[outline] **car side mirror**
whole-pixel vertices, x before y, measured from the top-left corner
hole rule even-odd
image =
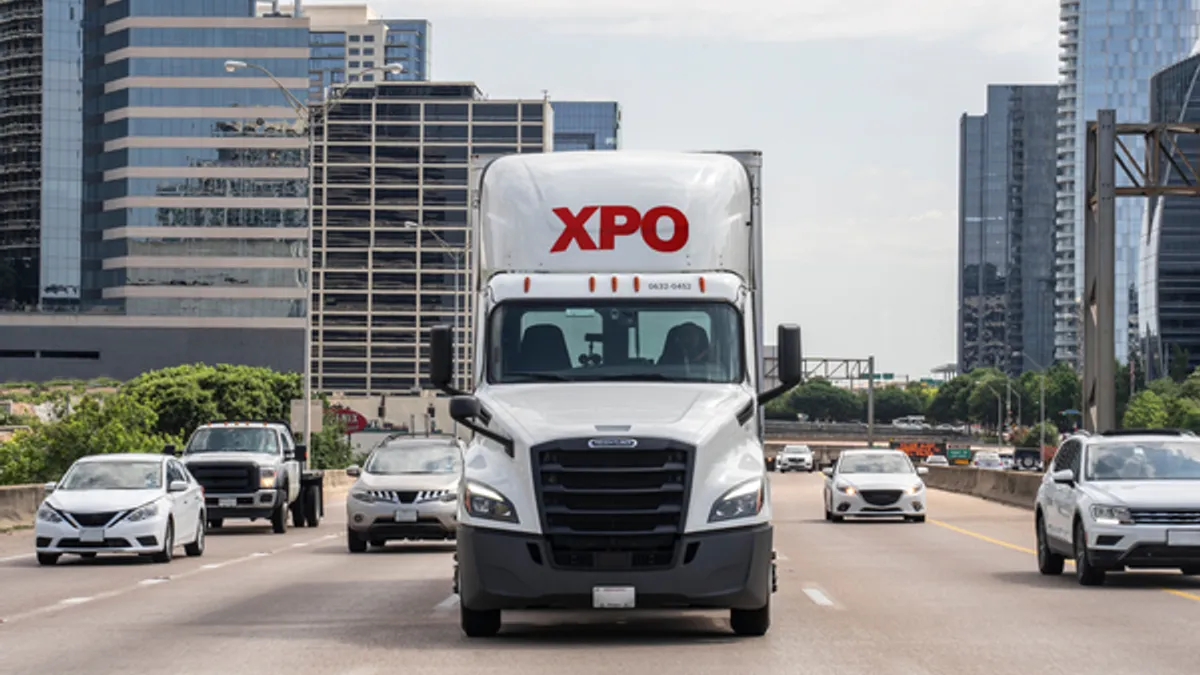
[[[177,455],[177,450],[175,445],[172,444],[168,444],[163,447],[163,454],[169,456],[173,457]]]
[[[352,465],[345,470],[346,475],[350,477],[357,477],[361,476],[361,471],[360,467],[356,465]]]
[[[57,486],[57,482],[46,482],[43,487],[45,493],[50,493],[54,491]]]
[[[295,448],[294,453],[295,459],[300,462],[304,462],[308,461],[308,457],[307,446],[303,444],[298,444]]]
[[[917,467],[917,471],[918,475],[928,475],[929,473],[929,468],[925,467]]]
[[[173,493],[186,492],[189,488],[189,484],[185,481],[176,480],[169,483],[169,492]]]
[[[831,467],[826,467],[822,469],[822,473],[826,476],[828,477],[832,477],[833,473],[833,468]]]
[[[440,325],[430,328],[430,380],[434,387],[455,396],[458,392],[452,387],[455,365],[453,351],[453,344],[454,336],[453,327],[448,325]]]
[[[1052,477],[1053,482],[1057,484],[1071,485],[1075,483],[1075,476],[1073,470],[1069,469],[1064,469],[1053,472]]]

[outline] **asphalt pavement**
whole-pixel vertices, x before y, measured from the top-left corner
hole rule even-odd
[[[395,544],[382,551],[350,555],[344,544],[344,508],[334,503],[321,527],[273,535],[267,526],[234,524],[209,536],[206,555],[162,564],[130,560],[85,561],[67,556],[54,568],[39,568],[33,558],[30,532],[0,536],[0,673],[82,673],[275,674],[472,673],[536,675],[555,673],[837,673],[990,675],[1067,673],[1195,675],[1200,613],[1200,581],[1174,573],[1117,574],[1102,588],[1078,587],[1069,570],[1060,578],[1043,578],[1036,572],[1031,513],[961,495],[932,492],[927,523],[879,522],[829,524],[823,520],[820,474],[773,475],[779,578],[770,633],[764,638],[736,638],[729,631],[725,613],[506,613],[504,631],[495,639],[469,640],[459,632],[457,599],[451,594],[452,546]]]

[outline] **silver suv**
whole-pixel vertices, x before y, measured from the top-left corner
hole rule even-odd
[[[1186,575],[1200,574],[1200,438],[1188,431],[1164,430],[1120,430],[1096,435],[1076,434],[1063,441],[1038,490],[1035,512],[1039,572],[1046,575],[1062,574],[1065,559],[1074,559],[1078,583],[1089,586],[1102,585],[1107,572],[1129,569],[1179,569]]]

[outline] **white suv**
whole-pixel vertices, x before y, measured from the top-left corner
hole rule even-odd
[[[1170,430],[1121,430],[1096,435],[1076,434],[1063,441],[1038,490],[1035,512],[1039,572],[1046,575],[1062,574],[1065,559],[1074,559],[1078,583],[1090,586],[1103,584],[1107,572],[1129,569],[1179,569],[1186,575],[1200,574],[1200,438],[1191,432]]]
[[[780,473],[796,470],[801,470],[810,472],[814,471],[814,459],[812,451],[807,445],[786,445],[779,453],[777,459],[777,468]]]

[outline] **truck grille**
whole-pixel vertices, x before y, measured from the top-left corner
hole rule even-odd
[[[1165,510],[1143,509],[1132,509],[1130,514],[1135,524],[1187,525],[1200,525],[1200,510]]]
[[[685,524],[695,450],[690,446],[661,439],[636,439],[636,446],[628,449],[590,449],[587,439],[571,439],[532,447],[534,479],[542,523],[553,565],[560,568],[619,570],[673,566]]]
[[[248,463],[192,463],[187,466],[189,471],[203,487],[206,495],[256,492],[259,487],[258,469],[256,465]]]
[[[896,503],[903,492],[899,490],[862,490],[860,493],[864,501],[875,506],[887,506]]]

